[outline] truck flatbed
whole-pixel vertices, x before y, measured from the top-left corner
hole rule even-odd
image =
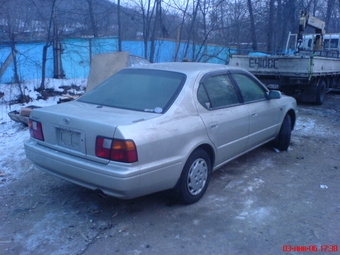
[[[340,74],[340,58],[333,58],[317,56],[303,56],[305,55],[297,56],[262,56],[240,55],[231,55],[229,65],[232,66],[237,66],[246,69],[256,75],[276,75],[294,77],[298,77],[309,78],[317,76],[336,75]]]

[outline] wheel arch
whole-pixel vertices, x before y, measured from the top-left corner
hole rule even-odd
[[[210,159],[211,163],[211,169],[213,169],[215,164],[215,152],[213,148],[210,144],[202,144],[200,145],[192,151],[194,151],[200,149],[204,150],[208,155]]]
[[[179,202],[186,204],[191,204],[196,202],[201,199],[207,189],[212,171],[215,158],[214,154],[214,150],[212,146],[208,144],[201,144],[194,149],[190,154],[182,170],[182,173],[173,189],[175,195]],[[204,163],[200,167],[196,168],[196,162],[202,162]],[[207,161],[210,161],[210,166],[206,166]],[[207,171],[203,170],[207,168]],[[205,168],[202,170],[201,168]]]
[[[290,116],[291,120],[291,130],[293,130],[295,126],[296,120],[296,112],[292,109],[291,109],[286,113]]]

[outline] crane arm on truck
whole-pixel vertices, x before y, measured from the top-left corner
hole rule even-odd
[[[317,50],[322,50],[323,48],[323,39],[325,32],[325,22],[305,12],[303,12],[300,17],[299,22],[298,42],[298,46],[297,48],[299,49],[301,44],[303,40],[303,34],[305,30],[307,27],[311,27],[315,29],[315,33],[316,35],[314,41],[316,51]]]
[[[279,55],[274,54],[270,55],[252,54],[243,55],[239,54],[230,54],[229,65],[243,68],[254,74],[258,79],[270,89],[278,89],[288,95],[294,96],[297,100],[305,102],[313,102],[317,104],[322,104],[325,98],[326,92],[333,90],[340,91],[340,34],[325,34],[325,22],[306,13],[302,13],[299,19],[299,27],[298,34],[293,34],[289,33],[285,54]],[[306,28],[314,29],[314,33],[310,34],[304,34]],[[294,39],[292,48],[290,43],[291,35]],[[323,42],[327,46],[324,51]],[[294,47],[294,51],[290,50]]]

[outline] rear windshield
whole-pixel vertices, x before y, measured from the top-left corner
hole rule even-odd
[[[102,83],[78,99],[79,101],[94,104],[118,108],[140,111],[158,113],[163,113],[167,111],[175,99],[182,88],[186,78],[184,74],[175,72],[144,69],[125,69],[112,76]]]

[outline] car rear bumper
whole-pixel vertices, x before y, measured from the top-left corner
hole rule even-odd
[[[27,158],[31,160],[37,168],[58,177],[84,187],[95,190],[100,190],[109,195],[124,199],[132,198],[143,195],[140,189],[140,170],[138,165],[133,166],[129,164],[115,163],[104,164],[71,155],[48,148],[39,144],[33,140],[25,141],[25,150]]]

